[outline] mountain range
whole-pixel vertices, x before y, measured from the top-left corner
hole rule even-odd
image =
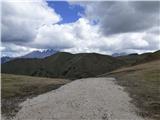
[[[14,59],[13,57],[3,56],[5,57],[1,57],[1,64],[2,64]]]
[[[48,77],[61,78],[76,79],[80,78],[93,77],[100,75],[125,66],[130,66],[147,62],[160,59],[160,50],[153,53],[147,53],[139,55],[137,54],[125,55],[127,56],[113,57],[108,55],[104,55],[95,53],[84,53],[74,54],[63,52],[58,52],[48,57],[42,58],[43,59],[31,58],[17,58],[13,60],[6,63],[2,64],[2,73],[17,74],[23,75],[38,76]]]
[[[112,56],[115,57],[122,56],[126,56],[128,54],[124,52],[120,52],[122,53],[113,53]]]
[[[20,57],[22,58],[44,58],[52,55],[56,53],[57,51],[52,49],[48,49],[46,50],[40,51],[36,50],[38,51],[34,51],[23,56]]]
[[[53,49],[46,49],[48,50],[38,51],[39,50],[31,52],[23,56],[17,57],[13,58],[15,57],[11,57],[5,56],[6,57],[1,57],[1,64],[5,63],[6,62],[10,61],[16,58],[39,58],[39,59],[47,57],[52,55],[56,53],[57,52],[59,52]]]

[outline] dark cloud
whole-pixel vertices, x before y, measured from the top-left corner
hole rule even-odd
[[[138,10],[144,12],[148,12],[146,13],[151,12],[158,12],[160,9],[160,1],[140,1],[138,2],[131,2],[130,5],[131,3],[133,7]]]
[[[106,35],[121,33],[132,32],[142,31],[158,25],[159,25],[160,19],[159,17],[160,11],[159,12],[160,6],[160,2],[158,1],[152,1],[154,2],[148,1],[144,1],[138,2],[140,1],[134,2],[110,2],[106,1],[104,2],[94,2],[86,4],[82,3],[86,8],[86,17],[90,19],[90,20],[97,19],[99,20],[99,22],[102,32]]]

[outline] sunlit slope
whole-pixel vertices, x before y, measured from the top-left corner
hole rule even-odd
[[[1,101],[2,101],[1,105],[2,111],[2,115],[11,116],[15,114],[19,108],[18,106],[19,102],[21,102],[28,98],[44,93],[58,88],[63,85],[71,81],[63,79],[61,79],[46,78],[38,77],[33,77],[22,75],[3,74],[2,73],[1,77]]]
[[[139,107],[141,111],[138,113],[141,114],[143,116],[147,116],[155,118],[158,120],[160,119],[160,78],[160,60],[155,61],[149,62],[148,62],[144,64],[136,65],[137,66],[128,67],[116,70],[112,72],[101,75],[102,76],[107,76],[105,77],[111,76],[115,77],[117,79],[117,83],[125,87],[128,92],[133,99],[133,101],[137,107]]]

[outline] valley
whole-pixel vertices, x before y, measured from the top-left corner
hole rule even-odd
[[[37,95],[40,95],[53,90],[53,93],[56,88],[63,87],[64,84],[76,81],[80,78],[90,78],[90,86],[88,82],[88,87],[93,85],[92,80],[93,79],[100,82],[101,77],[106,78],[107,81],[111,76],[114,80],[115,86],[122,86],[123,91],[129,95],[129,102],[135,105],[137,109],[132,110],[138,115],[143,118],[151,118],[157,120],[160,118],[159,114],[160,106],[159,102],[160,98],[159,96],[160,90],[160,75],[160,66],[160,51],[157,51],[153,53],[147,53],[140,55],[135,54],[131,55],[114,57],[93,53],[77,54],[73,54],[61,52],[45,58],[43,59],[35,59],[19,58],[8,62],[2,65],[2,116],[9,116],[9,119],[15,116],[21,110],[20,103],[28,99],[36,98]],[[96,89],[97,85],[92,87]],[[74,90],[75,93],[78,90]]]
[[[1,0],[1,42],[0,46],[1,56],[1,120],[160,120],[160,16],[160,1],[157,0],[153,1],[119,1],[95,0],[91,1],[67,0]]]

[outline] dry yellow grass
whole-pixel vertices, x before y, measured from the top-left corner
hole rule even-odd
[[[63,79],[61,79],[46,78],[40,77],[34,77],[21,75],[3,74],[1,76],[1,83],[2,103],[2,114],[4,114],[7,116],[11,116],[15,114],[16,111],[17,113],[18,108],[18,104],[28,98],[56,89],[61,86],[71,81]]]
[[[150,62],[143,64],[137,65],[132,67],[122,68],[103,75],[101,76],[112,76],[116,78],[117,79],[117,83],[125,87],[128,92],[133,99],[132,103],[133,102],[138,108],[140,108],[138,112],[136,113],[140,114],[145,117],[150,117],[159,120],[160,118],[160,77],[160,60],[156,61]]]

